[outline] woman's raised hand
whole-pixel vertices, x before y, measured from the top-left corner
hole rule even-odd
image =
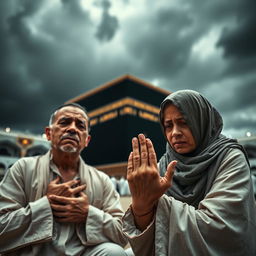
[[[139,134],[137,139],[136,137],[132,139],[132,151],[129,156],[128,162],[127,173],[127,178],[129,185],[132,197],[132,209],[135,215],[140,216],[144,216],[148,212],[152,211],[156,205],[158,200],[165,192],[171,185],[173,175],[177,161],[173,161],[168,165],[166,173],[164,177],[161,177],[158,170],[156,154],[152,143],[150,139],[146,138],[143,134]]]

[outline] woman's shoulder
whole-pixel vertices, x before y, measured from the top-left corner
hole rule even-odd
[[[244,163],[247,163],[247,159],[245,154],[246,153],[241,150],[243,149],[237,148],[231,148],[233,147],[229,148],[225,155],[223,159],[223,162],[233,160],[237,162],[240,162],[242,160],[246,162]]]
[[[243,172],[244,173],[248,174],[250,173],[250,169],[245,152],[238,148],[230,148],[226,153],[221,162],[220,165],[218,172],[218,173],[225,172],[225,173],[229,172],[234,174],[235,172],[240,173],[241,176]]]

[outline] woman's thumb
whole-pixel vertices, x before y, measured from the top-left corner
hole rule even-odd
[[[177,162],[178,161],[174,160],[172,161],[168,164],[166,173],[165,174],[166,179],[170,182],[172,181],[172,179],[175,169],[175,165],[176,167]]]

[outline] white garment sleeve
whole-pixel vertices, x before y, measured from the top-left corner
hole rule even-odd
[[[134,218],[131,210],[129,206],[123,218],[123,229],[124,233],[128,238],[131,246],[135,255],[144,256],[154,256],[154,247],[155,247],[154,243],[155,223],[155,219],[153,219],[151,223],[148,226],[143,232],[138,229],[137,228],[134,222]]]
[[[85,228],[81,229],[81,225],[79,228],[79,236],[81,241],[86,245],[94,245],[105,242],[113,242],[125,247],[127,243],[127,239],[122,232],[122,224],[121,219],[123,215],[123,211],[120,202],[119,194],[116,192],[112,183],[107,175],[103,175],[102,180],[101,187],[99,184],[99,189],[103,189],[102,197],[97,200],[94,200],[93,204],[89,206],[88,216],[86,221]]]
[[[51,210],[47,197],[42,198],[33,202],[29,202],[28,197],[25,192],[24,182],[25,176],[18,161],[10,170],[9,169],[0,184],[0,253],[14,250],[26,246],[30,244],[48,241],[51,238],[52,234],[53,219]]]

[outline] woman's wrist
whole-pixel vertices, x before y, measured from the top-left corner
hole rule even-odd
[[[133,205],[130,205],[130,209],[134,218],[134,222],[137,228],[141,231],[145,230],[147,227],[152,221],[154,217],[156,211],[156,207],[155,205],[149,209],[148,207],[147,210],[143,211],[142,210],[138,211],[138,212],[134,210]]]
[[[148,210],[146,211],[139,211],[139,212],[133,209],[135,208],[131,205],[130,204],[130,208],[132,212],[135,217],[140,217],[138,218],[143,217],[144,217],[151,214],[155,212],[156,207],[154,206]]]

